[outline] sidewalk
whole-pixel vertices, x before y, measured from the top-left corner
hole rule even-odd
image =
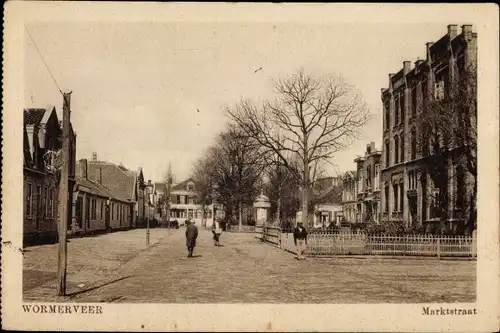
[[[116,270],[142,253],[155,247],[162,241],[166,241],[175,231],[168,229],[151,229],[149,249],[146,248],[146,229],[136,229],[135,230],[123,231],[82,238],[71,238],[68,244],[67,279],[67,294],[77,293],[90,288],[101,280],[110,276]],[[28,247],[24,249],[23,272],[23,292],[25,301],[40,300],[46,301],[50,300],[65,301],[68,297],[56,297],[58,244]]]

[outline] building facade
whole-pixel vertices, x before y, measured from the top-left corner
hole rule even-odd
[[[477,34],[472,32],[472,25],[463,25],[460,34],[456,25],[449,25],[447,34],[436,42],[426,44],[426,60],[416,60],[413,67],[411,61],[404,61],[402,69],[395,74],[389,74],[389,87],[382,89],[381,96],[384,111],[383,129],[381,201],[382,205],[381,220],[400,223],[407,227],[421,226],[433,231],[438,220],[435,215],[433,186],[422,163],[424,151],[417,142],[420,131],[417,120],[429,101],[444,98],[454,77],[459,69],[476,63],[476,44]],[[457,169],[454,157],[449,156],[449,191],[460,194],[463,190],[457,190],[457,184],[463,182],[461,174]],[[454,223],[454,200],[450,200],[448,206],[451,228]]]
[[[366,224],[373,223],[379,223],[380,217],[380,167],[381,151],[377,150],[374,142],[367,145],[365,153],[363,157],[358,157],[353,161],[357,164],[356,177],[356,197],[357,201],[356,206],[356,223],[362,223]]]
[[[342,188],[342,200],[343,220],[344,224],[351,224],[358,223],[357,204],[357,170],[352,171],[348,171],[343,175],[342,180],[343,183]]]
[[[85,234],[103,231],[116,230],[122,230],[130,228],[130,220],[133,213],[134,203],[118,194],[114,193],[108,188],[98,181],[93,181],[88,178],[88,163],[85,158],[77,162],[79,170],[75,185],[73,189],[72,212],[73,217],[71,230],[73,234]]]
[[[24,137],[23,142],[24,157],[23,166],[23,195],[24,199],[23,210],[24,221],[23,226],[23,242],[28,244],[57,239],[59,210],[59,180],[60,174],[50,167],[54,161],[51,157],[62,148],[62,128],[54,107],[47,108],[36,108],[24,109],[23,132]],[[71,125],[70,130],[69,172],[68,177],[69,189],[74,185],[75,171],[76,141],[76,135]],[[68,221],[71,221],[71,210],[68,210]],[[68,204],[70,204],[70,194],[68,194]]]
[[[136,227],[140,218],[144,219],[145,215],[144,190],[140,188],[143,182],[142,173],[129,170],[129,169],[122,165],[117,165],[111,162],[101,161],[97,159],[97,154],[94,152],[92,160],[87,160],[87,179],[104,186],[110,190],[114,195],[127,201],[133,203],[133,212],[127,212],[128,227]],[[142,199],[139,200],[140,193],[142,193]],[[76,170],[81,172],[81,167]],[[77,175],[82,179],[82,174]],[[139,212],[140,206],[142,208]]]
[[[214,206],[211,204],[204,207],[197,202],[196,182],[191,177],[182,182],[173,185],[170,194],[170,220],[177,220],[180,225],[184,225],[186,220],[189,218],[198,226],[211,227],[213,224]]]

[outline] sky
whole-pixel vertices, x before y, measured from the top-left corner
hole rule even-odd
[[[382,134],[382,124],[380,90],[388,86],[388,74],[399,72],[405,59],[414,63],[417,59],[425,59],[425,43],[437,40],[447,33],[447,23],[370,24],[322,23],[209,23],[197,22],[157,23],[51,22],[27,24],[27,28],[60,88],[72,90],[71,120],[77,135],[77,158],[92,158],[92,153],[96,151],[99,160],[120,163],[132,170],[142,167],[146,180],[158,181],[163,178],[170,162],[176,182],[189,176],[193,164],[213,141],[217,133],[223,130],[227,121],[221,111],[223,105],[230,105],[245,97],[257,100],[272,97],[271,83],[273,79],[294,73],[301,68],[312,74],[333,73],[341,76],[358,90],[374,116],[363,129],[363,135],[347,149],[334,155],[331,161],[337,167],[327,170],[327,174],[332,175],[356,168],[353,159],[358,155],[363,155],[367,144],[373,140],[380,149]],[[54,105],[62,116],[62,97],[30,38],[25,36],[25,107],[43,107]]]

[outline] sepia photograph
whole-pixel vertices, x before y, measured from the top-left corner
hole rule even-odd
[[[11,26],[4,30],[3,173],[2,237],[2,313],[10,312],[9,329],[160,330],[241,330],[294,331],[419,329],[426,331],[472,329],[463,323],[483,323],[478,331],[498,329],[500,299],[498,161],[498,22],[494,6],[458,6],[366,5],[248,5],[211,4],[121,3],[29,3],[10,5]],[[55,314],[68,322],[42,323]]]

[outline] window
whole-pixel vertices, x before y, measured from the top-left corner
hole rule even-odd
[[[194,204],[194,197],[190,196],[188,198],[188,203],[190,204]]]
[[[385,145],[385,166],[388,167],[390,166],[390,141],[388,140],[386,140]]]
[[[401,94],[399,101],[400,101],[400,106],[401,118],[400,116],[401,122],[404,122],[406,110],[405,107],[405,93]]]
[[[400,162],[405,162],[405,145],[404,145],[405,143],[404,134],[402,134],[400,139],[401,143],[401,153]]]
[[[402,212],[404,211],[404,182],[402,179],[400,182],[400,190],[399,195],[400,193],[400,198],[399,211]]]
[[[36,203],[37,207],[36,212],[38,218],[36,220],[36,229],[39,229],[40,225],[40,218],[44,217],[43,216],[42,197],[42,187],[41,185],[37,185],[37,199]]]
[[[416,117],[417,111],[417,89],[415,86],[411,91],[411,115],[412,117]]]
[[[395,107],[394,116],[394,126],[398,124],[399,124],[399,115],[401,111],[400,108],[400,100],[399,96],[398,96],[395,101],[396,109]]]
[[[388,129],[390,126],[390,104],[389,102],[385,102],[385,129]]]
[[[398,211],[398,198],[399,200],[398,191],[398,184],[393,184],[393,211],[396,212]]]
[[[416,177],[416,172],[414,171],[409,171],[408,176],[409,190],[415,190],[416,188],[416,182],[417,184]]]
[[[366,185],[367,187],[371,187],[371,180],[372,176],[371,171],[371,167],[372,166],[368,165],[366,171]]]
[[[49,194],[47,186],[45,186],[43,191],[44,195],[43,197],[43,201],[44,217],[47,218],[49,217],[49,213],[48,200]]]
[[[181,204],[181,196],[179,195],[177,195],[177,201],[176,199],[177,204]]]
[[[394,139],[394,145],[395,149],[394,156],[394,163],[397,164],[399,163],[399,140],[398,136],[395,136]]]
[[[411,160],[417,159],[416,158],[417,142],[417,138],[416,131],[417,130],[413,129],[411,131]]]
[[[380,165],[378,164],[376,165],[375,166],[375,171],[374,186],[375,190],[377,190],[379,189],[379,185],[380,169]]]
[[[441,79],[435,83],[435,96],[434,94],[435,99],[440,100],[444,98],[445,90],[444,80],[442,79]]]
[[[103,220],[104,218],[104,200],[101,200],[100,215],[100,219]]]
[[[389,212],[389,186],[386,182],[384,190],[385,206],[385,212]]]
[[[53,206],[54,200],[54,192],[53,188],[49,188],[49,192],[48,205],[49,213],[48,217],[51,218],[53,218],[54,214],[54,204]]]
[[[190,191],[194,190],[194,184],[192,183],[188,183],[187,186],[187,190]]]

